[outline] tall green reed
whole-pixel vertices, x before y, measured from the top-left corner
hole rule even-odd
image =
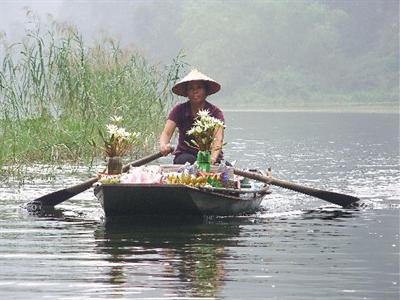
[[[181,52],[169,65],[163,66],[149,63],[141,53],[128,48],[122,48],[118,42],[108,37],[88,45],[76,29],[70,26],[64,26],[54,23],[46,26],[46,32],[41,29],[43,24],[39,24],[33,29],[27,30],[26,36],[20,43],[8,44],[3,40],[3,55],[1,59],[0,82],[0,167],[6,165],[15,167],[34,162],[56,164],[70,161],[89,164],[94,158],[102,156],[101,150],[89,146],[91,141],[101,145],[98,129],[108,124],[111,115],[123,116],[125,128],[142,133],[142,142],[129,156],[137,156],[154,150],[168,111],[175,101],[170,88],[178,78],[184,65]]]

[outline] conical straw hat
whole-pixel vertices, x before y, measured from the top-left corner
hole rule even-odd
[[[173,86],[172,91],[176,94],[182,96],[187,97],[187,91],[186,86],[188,82],[193,81],[202,80],[206,82],[207,88],[207,95],[210,95],[215,93],[219,91],[221,87],[219,83],[198,71],[197,69],[193,69],[193,70],[177,83]]]

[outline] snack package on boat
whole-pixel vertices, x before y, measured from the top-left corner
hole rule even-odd
[[[149,184],[154,183],[162,183],[162,176],[163,178],[161,167],[156,165],[148,165],[150,166],[131,167],[128,172],[122,175],[121,178],[121,183],[145,183]]]
[[[121,175],[117,175],[102,173],[100,173],[98,174],[99,178],[99,183],[106,184],[116,184],[120,183],[120,179]]]

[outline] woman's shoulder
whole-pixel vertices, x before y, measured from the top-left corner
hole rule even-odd
[[[190,101],[186,101],[186,102],[176,104],[173,108],[172,110],[183,111],[183,110],[187,110],[189,106],[190,109],[189,102]]]
[[[190,110],[190,106],[188,109],[188,102],[184,102],[182,103],[176,104],[172,109],[169,114],[169,116],[168,118],[178,124],[184,116],[186,116]]]

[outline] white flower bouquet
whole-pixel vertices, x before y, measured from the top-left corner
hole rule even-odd
[[[124,128],[119,126],[120,122],[122,121],[122,117],[115,116],[111,118],[111,124],[106,125],[107,133],[106,137],[100,130],[100,134],[104,143],[104,151],[107,157],[111,157],[122,156],[132,149],[133,146],[138,140],[140,133],[134,132],[129,132]]]
[[[187,131],[187,134],[194,138],[190,142],[200,151],[209,151],[213,150],[213,144],[215,137],[216,132],[218,128],[223,128],[225,127],[224,123],[220,120],[209,115],[209,110],[201,110],[197,113],[197,117],[191,129]],[[219,149],[214,149],[215,150]]]

